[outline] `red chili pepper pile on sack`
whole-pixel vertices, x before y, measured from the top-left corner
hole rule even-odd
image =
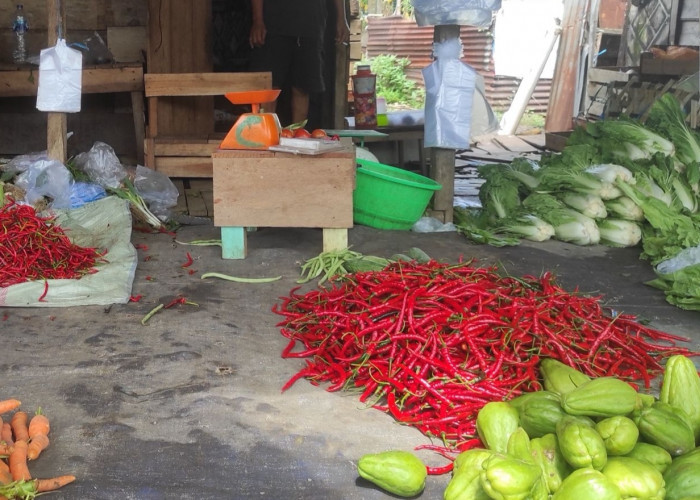
[[[540,358],[553,357],[592,376],[612,375],[649,389],[652,378],[662,373],[662,360],[674,354],[697,355],[674,344],[687,339],[643,326],[632,315],[606,313],[599,298],[568,292],[559,287],[551,273],[519,278],[499,275],[497,267],[479,268],[467,263],[452,265],[431,261],[426,264],[397,262],[380,271],[362,272],[334,279],[331,286],[300,295],[293,289],[272,311],[285,317],[279,324],[282,335],[290,339],[282,358],[307,358],[305,366],[284,385],[283,392],[303,377],[315,385],[328,383],[327,391],[356,391],[362,401],[390,414],[402,423],[417,427],[423,434],[440,438],[451,448],[462,450],[476,445],[475,419],[479,409],[492,400],[507,400],[524,392],[542,389],[538,368]],[[298,343],[303,350],[294,350]]]
[[[66,235],[60,226],[56,225],[52,217],[42,217],[37,215],[35,209],[29,205],[20,205],[13,202],[0,206],[0,288],[28,281],[54,279],[76,279],[86,274],[97,272],[93,267],[100,262],[104,262],[103,258],[106,252],[101,252],[94,248],[84,247],[73,244]]]

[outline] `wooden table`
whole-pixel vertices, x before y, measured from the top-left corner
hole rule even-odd
[[[262,150],[218,150],[212,154],[213,169],[214,225],[221,227],[222,259],[241,259],[247,257],[246,227],[310,227],[323,229],[323,251],[338,250],[348,247],[348,228],[353,227],[353,193],[355,186],[356,163],[354,146],[349,145],[342,150],[316,155],[295,154]]]
[[[82,84],[82,94],[130,92],[136,141],[137,160],[143,164],[144,139],[145,135],[144,112],[144,87],[143,68],[140,63],[117,63],[108,65],[90,66],[83,67]],[[0,97],[36,96],[38,89],[38,80],[39,70],[38,66],[28,64],[24,65],[14,65],[0,64]]]
[[[393,143],[396,151],[398,162],[398,166],[405,167],[405,145],[406,141],[417,141],[420,166],[422,175],[428,176],[428,171],[423,144],[424,134],[424,124],[419,125],[401,126],[389,126],[377,127],[373,129],[357,129],[353,128],[330,130],[325,131],[330,135],[336,134],[340,137],[351,137],[354,143],[363,148],[366,143],[381,142],[388,142]]]

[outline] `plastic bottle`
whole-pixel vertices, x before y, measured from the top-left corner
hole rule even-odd
[[[13,25],[13,30],[16,35],[16,47],[13,53],[13,61],[18,64],[26,62],[25,34],[28,29],[28,25],[22,4],[17,4],[15,14]]]
[[[355,129],[366,129],[375,128],[377,124],[376,91],[376,75],[372,74],[369,65],[361,65],[357,67],[356,74],[352,76],[353,88],[353,96],[355,112]]]

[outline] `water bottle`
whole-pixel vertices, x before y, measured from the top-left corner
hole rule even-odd
[[[25,34],[28,29],[28,24],[24,12],[23,5],[19,3],[16,7],[15,16],[13,24],[13,30],[16,35],[16,47],[13,53],[13,59],[15,63],[20,64],[25,62],[26,60]]]

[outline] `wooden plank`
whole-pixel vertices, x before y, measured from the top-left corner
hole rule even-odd
[[[132,65],[124,67],[111,67],[89,68],[83,69],[81,90],[83,94],[96,93],[143,91],[143,71],[141,65]],[[37,94],[38,84],[38,69],[27,70],[23,69],[16,71],[0,71],[0,97],[33,96]]]
[[[221,141],[212,141],[205,139],[182,140],[170,142],[164,142],[159,139],[154,141],[154,154],[157,156],[167,157],[168,156],[197,156],[210,157],[218,148]]]
[[[268,89],[272,86],[271,73],[267,72],[229,72],[227,73],[189,73],[167,74],[153,74],[149,73],[144,76],[146,97],[161,96],[195,96],[222,95],[228,92]]]
[[[356,164],[354,150],[349,150],[316,156],[307,156],[265,151],[241,150],[219,151],[213,154],[214,168],[214,224],[218,226],[297,227],[345,228],[353,226],[353,206],[352,193],[354,189]]]
[[[523,153],[528,152],[533,152],[537,150],[534,147],[521,139],[515,136],[507,136],[499,136],[493,139],[509,151],[514,152],[519,152]]]
[[[211,157],[155,157],[153,169],[162,173],[170,177],[200,177],[211,178],[213,175],[213,170]]]
[[[193,217],[207,217],[209,216],[206,204],[199,190],[190,188],[185,188],[185,194],[187,201],[187,206],[189,215]]]
[[[539,149],[545,149],[546,145],[545,134],[534,134],[532,135],[527,135],[517,136],[521,139]]]

